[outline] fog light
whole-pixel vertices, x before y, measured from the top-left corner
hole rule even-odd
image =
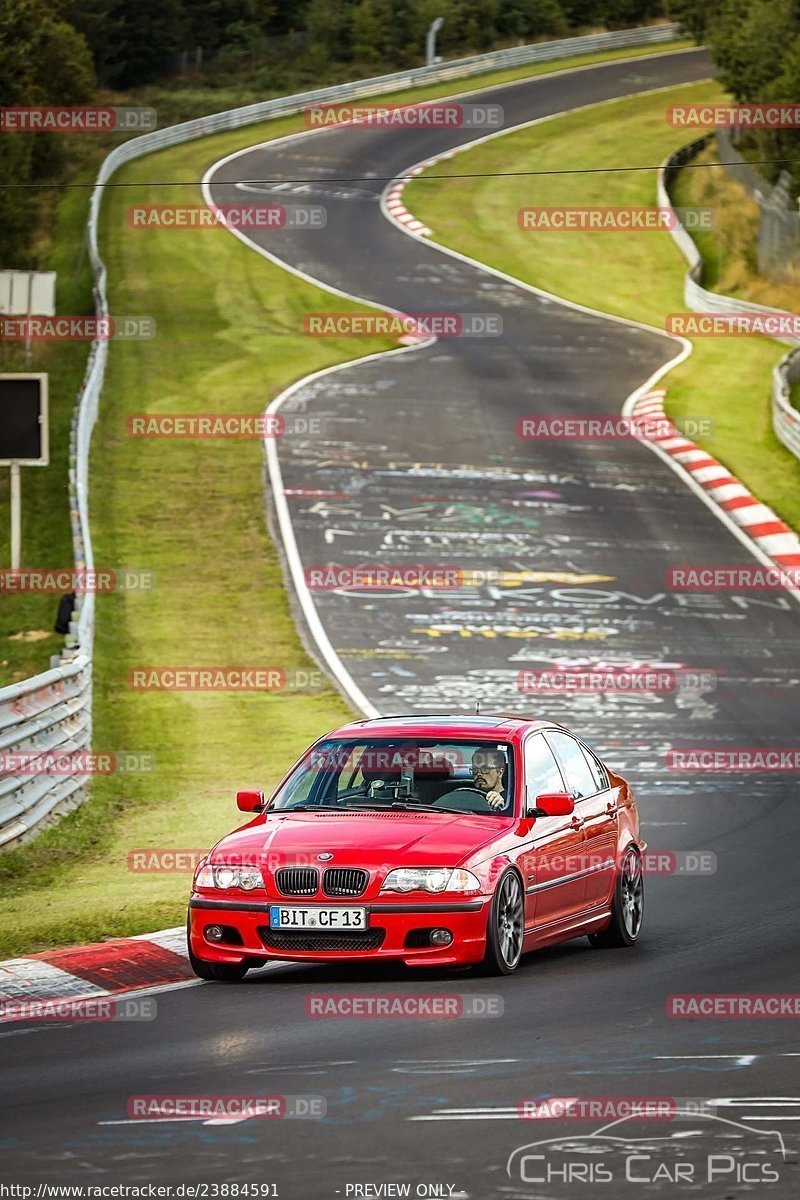
[[[206,939],[212,942],[221,942],[224,938],[224,928],[218,925],[210,925],[205,927],[204,934]]]
[[[431,944],[437,946],[447,946],[451,944],[453,940],[453,935],[449,930],[443,929],[435,929],[431,932],[430,939]]]

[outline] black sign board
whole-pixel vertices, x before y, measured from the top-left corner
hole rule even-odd
[[[47,374],[0,374],[0,467],[15,462],[21,465],[48,465],[49,457],[48,434]]]

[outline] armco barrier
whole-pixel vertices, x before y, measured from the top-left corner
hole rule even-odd
[[[780,310],[707,290],[700,283],[702,268],[702,256],[694,241],[680,223],[671,202],[668,188],[679,168],[693,158],[710,142],[712,135],[707,135],[683,147],[666,159],[659,170],[658,181],[658,207],[672,211],[671,234],[689,263],[684,283],[684,302],[694,312],[711,313],[748,312],[763,314],[779,314]],[[800,458],[800,412],[790,403],[790,386],[800,375],[799,339],[785,337],[776,339],[792,346],[793,350],[783,357],[773,370],[772,387],[772,421],[774,432],[781,442]]]
[[[315,90],[226,111],[132,138],[115,148],[101,164],[92,194],[87,229],[88,253],[94,280],[96,314],[108,315],[105,267],[98,251],[97,234],[104,185],[120,166],[146,154],[194,139],[302,111],[307,105],[336,103],[484,73],[503,68],[578,56],[608,49],[656,45],[674,40],[681,34],[677,22],[533,44]],[[87,747],[91,744],[92,663],[95,599],[92,593],[79,598],[66,647],[56,668],[0,691],[0,754]],[[0,773],[0,849],[20,842],[86,798],[88,778],[13,775]],[[89,525],[89,447],[98,409],[108,352],[108,341],[93,342],[84,382],[77,400],[71,436],[69,494],[76,567],[94,567]]]
[[[772,391],[772,421],[775,434],[787,448],[800,458],[800,411],[790,402],[791,385],[800,378],[800,349],[795,348],[782,358],[773,370]]]
[[[91,659],[79,654],[72,661],[23,682],[0,690],[0,752],[2,756],[54,752],[67,753],[89,749],[91,730]],[[88,776],[29,774],[10,771],[0,775],[0,847],[18,843],[79,804],[87,795]]]

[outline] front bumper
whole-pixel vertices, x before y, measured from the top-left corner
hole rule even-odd
[[[400,960],[410,966],[465,965],[481,961],[484,956],[489,897],[483,896],[463,900],[419,902],[368,901],[354,906],[367,908],[369,938],[343,933],[334,940],[345,948],[330,948],[330,941],[317,932],[304,933],[282,940],[269,931],[269,908],[277,903],[287,903],[285,898],[264,901],[224,899],[194,893],[189,904],[189,927],[192,953],[198,958],[221,963],[239,963],[248,958],[318,962],[380,960]],[[212,923],[234,929],[242,944],[211,942],[205,937],[204,928]],[[419,945],[423,932],[433,928],[446,928],[453,934],[453,943],[444,947]],[[316,907],[302,900],[303,907]]]

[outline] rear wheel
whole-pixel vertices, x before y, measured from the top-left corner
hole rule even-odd
[[[485,971],[491,974],[510,974],[515,970],[521,957],[524,931],[524,901],[520,879],[514,870],[509,870],[499,881],[491,904],[487,925],[486,953],[482,964]]]
[[[606,929],[589,935],[589,939],[592,945],[599,948],[615,948],[634,945],[638,939],[643,919],[644,901],[644,891],[641,855],[636,847],[630,845],[624,854],[615,887],[611,921]]]
[[[199,958],[192,952],[190,938],[190,924],[187,918],[187,946],[189,961],[193,971],[200,978],[205,980],[223,982],[234,982],[243,979],[251,964],[247,961],[240,964],[219,963]]]

